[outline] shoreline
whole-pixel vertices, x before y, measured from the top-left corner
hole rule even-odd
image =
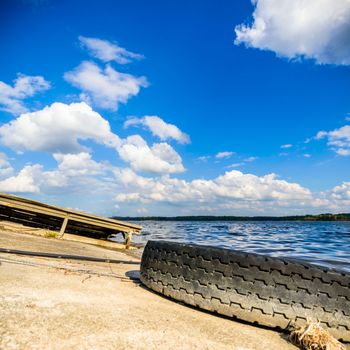
[[[150,218],[142,218],[144,219],[136,218],[132,218],[127,217],[123,218],[117,218],[123,220],[127,220],[133,222],[133,221],[138,222],[136,221],[143,222],[151,221],[166,222],[249,222],[293,222],[304,223],[323,222],[327,223],[338,222],[350,222],[350,219],[342,220],[303,220],[297,219],[299,220],[279,219],[185,219],[165,218],[161,218],[163,219],[157,218],[156,219]]]

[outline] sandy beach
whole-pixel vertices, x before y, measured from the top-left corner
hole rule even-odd
[[[63,260],[23,256],[1,253],[0,258],[0,350],[24,349],[151,349],[224,349],[253,350],[262,348],[287,350],[296,348],[285,339],[285,335],[272,331],[227,319],[191,308],[163,297],[146,289],[137,281],[140,252],[124,252],[114,251],[86,244],[2,231],[0,238],[0,247],[5,248],[90,256],[122,260],[134,263],[126,264],[118,264]]]

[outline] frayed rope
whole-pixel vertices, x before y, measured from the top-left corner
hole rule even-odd
[[[345,346],[337,340],[325,330],[317,323],[308,322],[306,325],[293,330],[290,335],[291,341],[305,350],[346,350]]]

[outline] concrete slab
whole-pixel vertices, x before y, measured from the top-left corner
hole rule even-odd
[[[0,254],[0,349],[9,350],[16,349],[107,349],[211,349],[222,350],[226,349],[249,350],[268,349],[291,350],[296,348],[285,340],[279,333],[234,321],[194,309],[165,298],[146,289],[128,278],[137,274],[138,265],[122,265],[76,261],[60,261],[51,259]],[[9,233],[0,232],[0,245],[23,250],[61,251],[70,254],[84,254],[136,261],[138,259],[121,252],[116,252],[75,242],[57,242],[46,238]]]

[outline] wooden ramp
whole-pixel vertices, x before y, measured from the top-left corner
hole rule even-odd
[[[3,193],[0,192],[0,220],[6,220],[20,223],[27,226],[44,228],[59,232],[62,238],[66,232],[87,237],[96,238],[106,238],[112,234],[121,233],[124,238],[126,247],[130,246],[132,234],[139,234],[142,228],[138,225],[122,221],[116,220],[56,206],[50,205],[16,196]]]

